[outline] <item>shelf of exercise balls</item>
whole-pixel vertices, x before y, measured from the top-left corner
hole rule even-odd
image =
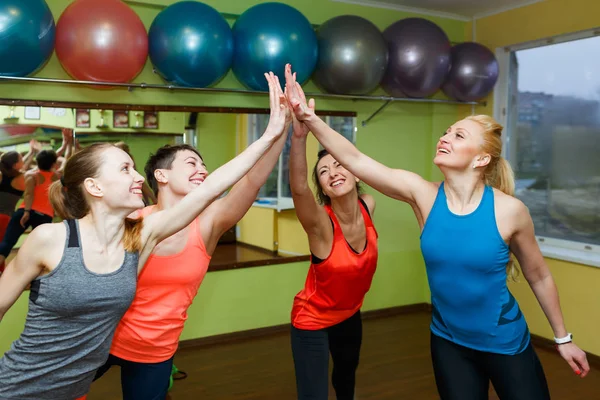
[[[245,89],[221,88],[208,88],[188,87],[172,85],[137,83],[124,83],[104,82],[49,78],[0,76],[0,82],[5,81],[35,82],[42,83],[69,84],[83,86],[99,86],[124,88],[131,92],[135,89],[151,89],[175,91],[190,91],[210,93],[230,93],[260,95],[268,95],[268,91],[261,91]],[[307,98],[323,98],[358,101],[384,101],[383,105],[370,116],[362,122],[363,128],[371,120],[393,102],[431,103],[442,104],[471,105],[481,105],[485,106],[487,102],[464,102],[442,99],[420,98],[402,98],[385,96],[365,95],[348,95],[313,92],[311,93],[305,93]]]

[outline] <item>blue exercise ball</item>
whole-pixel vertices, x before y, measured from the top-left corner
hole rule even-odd
[[[149,30],[149,57],[157,73],[166,81],[173,84],[189,87],[207,87],[213,85],[223,78],[231,67],[234,43],[231,28],[222,15],[212,7],[196,1],[182,1],[171,5],[160,12],[154,20]]]
[[[45,0],[1,0],[0,5],[0,75],[7,76],[24,77],[36,73],[44,66],[51,56],[54,49],[56,28],[53,16]]]
[[[267,91],[268,85],[263,73],[271,71],[280,78],[280,83],[284,84],[284,72],[286,63],[291,63],[293,71],[297,73],[296,79],[301,85],[309,79],[315,68],[318,56],[318,47],[317,36],[307,18],[293,7],[280,3],[270,2],[256,5],[245,11],[236,21],[232,29],[235,43],[235,47],[232,70],[237,79],[249,89]]]

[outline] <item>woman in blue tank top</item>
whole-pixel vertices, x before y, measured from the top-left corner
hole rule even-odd
[[[156,244],[187,226],[218,196],[245,175],[284,132],[287,104],[275,75],[266,75],[269,84],[271,103],[271,129],[234,159],[215,171],[200,185],[173,207],[136,220],[126,218],[134,211],[143,207],[142,194],[143,177],[136,171],[129,155],[111,144],[95,144],[85,148],[67,161],[62,178],[50,186],[50,198],[57,213],[66,222],[41,225],[32,231],[15,258],[0,277],[0,320],[29,284],[31,288],[28,313],[24,331],[0,360],[0,399],[50,399],[73,400],[86,394],[97,370],[107,359],[116,326],[134,298],[137,276]]]
[[[517,271],[511,259],[511,252],[515,255],[553,330],[559,353],[577,374],[583,377],[590,371],[585,353],[572,342],[572,335],[565,329],[556,286],[535,239],[532,219],[525,205],[513,196],[514,182],[510,165],[501,155],[502,143],[501,139],[502,127],[493,118],[483,115],[468,117],[452,125],[438,141],[434,162],[444,175],[444,182],[429,182],[413,172],[389,168],[363,154],[350,142],[325,124],[306,103],[289,65],[286,69],[287,96],[297,119],[303,121],[323,146],[353,174],[381,193],[411,205],[421,228],[421,247],[427,270],[432,302],[431,353],[437,387],[442,400],[487,400],[490,379],[501,400],[546,400],[550,397],[543,369],[531,344],[526,322],[515,299],[507,288],[507,277],[515,275]]]

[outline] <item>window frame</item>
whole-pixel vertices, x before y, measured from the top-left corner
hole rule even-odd
[[[507,129],[503,139],[503,155],[512,164],[513,156],[510,152],[511,131],[509,126],[510,92],[510,64],[511,54],[518,51],[595,37],[600,35],[600,29],[591,29],[572,33],[559,35],[513,45],[496,48],[495,54],[499,64],[499,77],[495,88],[493,97],[494,105],[493,110],[494,118]],[[600,245],[536,235],[536,239],[543,255],[548,258],[576,263],[600,268]]]

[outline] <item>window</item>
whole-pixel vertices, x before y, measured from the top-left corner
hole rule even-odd
[[[496,100],[501,106],[496,108],[497,118],[506,125],[505,153],[515,172],[516,184],[516,196],[528,206],[540,244],[583,252],[600,262],[600,75],[597,71],[600,60],[600,38],[590,33],[585,37],[566,37],[524,46],[515,46],[499,58],[504,70],[505,81],[499,81]]]
[[[289,157],[291,145],[291,134],[292,128],[290,125],[290,131],[284,148],[278,162],[265,183],[258,193],[258,204],[269,207],[277,208],[279,210],[294,209],[289,180]],[[353,143],[355,143],[356,129],[356,117],[345,117],[329,116],[324,119],[326,123]],[[269,118],[269,114],[250,114],[248,121],[248,144],[250,144],[259,138],[264,132],[268,124]]]

